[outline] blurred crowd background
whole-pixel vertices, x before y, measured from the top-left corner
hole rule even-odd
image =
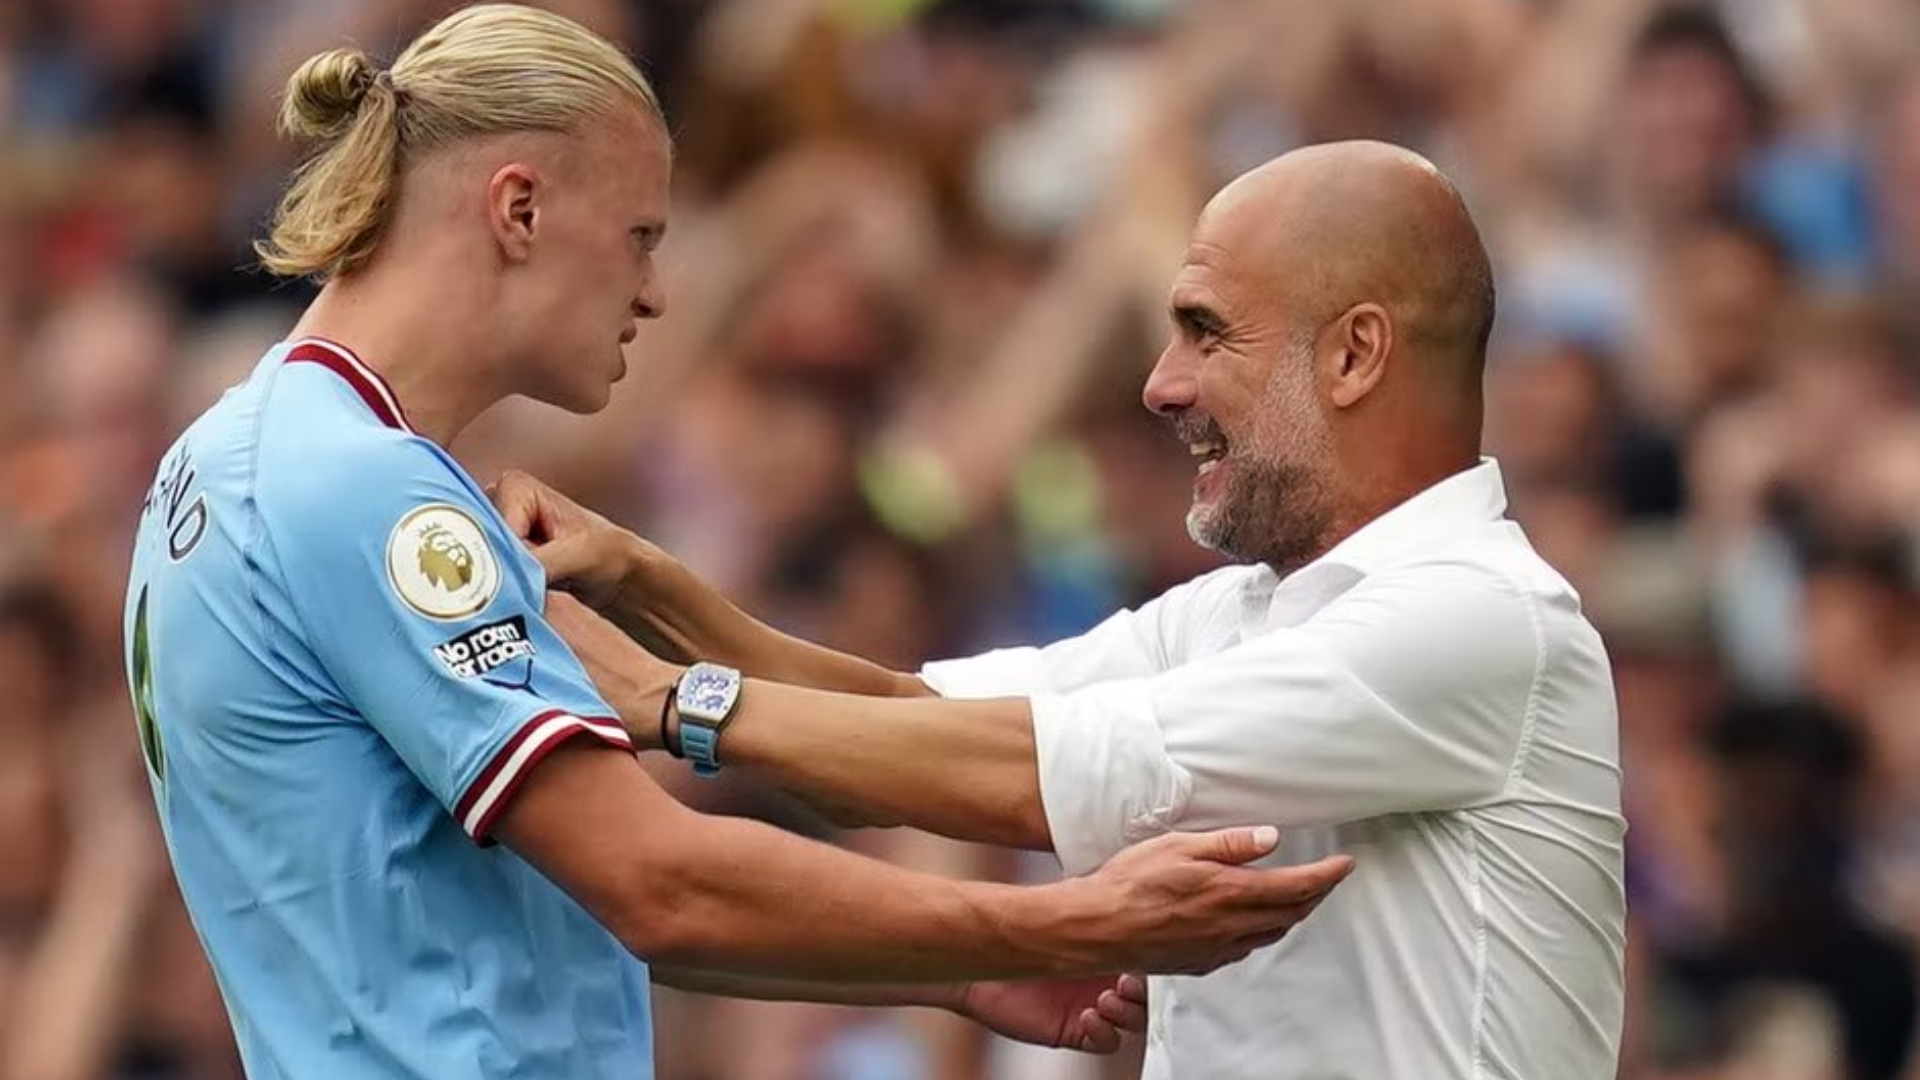
[[[1137,397],[1167,331],[1165,291],[1197,207],[1238,171],[1301,143],[1356,137],[1391,139],[1430,154],[1463,188],[1493,251],[1502,305],[1488,380],[1488,450],[1502,460],[1516,518],[1583,595],[1616,660],[1629,809],[1630,1011],[1621,1076],[1635,1080],[1893,1080],[1920,1076],[1913,1060],[1920,883],[1920,8],[1903,0],[1734,0],[1704,7],[1621,0],[568,0],[551,5],[629,45],[658,83],[679,140],[665,320],[644,328],[612,409],[592,419],[514,405],[486,418],[455,449],[483,481],[509,465],[534,472],[652,537],[778,626],[894,664],[1069,633],[1213,565],[1183,532],[1192,465]],[[136,752],[118,632],[131,529],[159,451],[288,328],[310,292],[254,273],[248,248],[297,154],[271,131],[278,91],[299,60],[346,37],[383,56],[451,5],[442,0],[8,0],[0,5],[0,869],[0,1080],[221,1080],[239,1075],[224,1012],[172,885]],[[1013,1051],[944,1016],[714,1002],[659,992],[661,1080],[1032,1080],[1134,1076],[1135,1061]],[[735,784],[681,794],[948,874],[1035,879],[1046,863],[894,831],[841,836],[786,802]]]

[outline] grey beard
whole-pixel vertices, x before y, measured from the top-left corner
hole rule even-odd
[[[1332,517],[1318,482],[1304,470],[1294,466],[1248,461],[1234,462],[1232,481],[1210,514],[1197,507],[1188,513],[1188,532],[1195,542],[1242,564],[1265,563],[1283,574],[1318,556]]]

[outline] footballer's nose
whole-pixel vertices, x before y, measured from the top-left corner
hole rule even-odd
[[[650,277],[647,281],[635,294],[630,302],[630,308],[635,319],[655,319],[664,314],[666,300],[664,290],[657,277]]]

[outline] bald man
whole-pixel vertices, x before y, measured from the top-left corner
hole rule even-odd
[[[1211,976],[1153,980],[1146,1075],[1153,1080],[1470,1080],[1611,1080],[1621,1022],[1624,909],[1616,711],[1607,658],[1573,591],[1507,518],[1498,465],[1480,456],[1481,378],[1494,301],[1487,256],[1457,192],[1427,161],[1397,148],[1363,142],[1301,149],[1236,180],[1206,207],[1169,295],[1174,335],[1146,383],[1145,404],[1168,421],[1198,463],[1188,526],[1194,538],[1240,564],[1198,577],[1069,641],[931,664],[913,677],[793,640],[747,618],[661,553],[521,476],[504,481],[498,501],[558,582],[661,652],[694,668],[655,659],[581,604],[556,599],[550,613],[641,742],[753,774],[873,823],[907,823],[963,838],[1056,852],[1067,871],[1084,874],[1132,843],[1172,830],[1268,822],[1284,828],[1280,864],[1346,851],[1358,860],[1350,881],[1287,939]]]

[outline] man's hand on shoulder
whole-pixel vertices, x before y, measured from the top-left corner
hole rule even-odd
[[[672,562],[672,558],[652,544],[577,503],[541,481],[523,472],[508,471],[486,491],[514,534],[524,542],[546,570],[549,587],[575,595],[594,609],[604,611],[618,604],[625,589],[639,583],[647,566]]]

